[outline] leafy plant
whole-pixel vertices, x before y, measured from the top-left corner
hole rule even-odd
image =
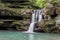
[[[47,6],[49,2],[49,0],[29,0],[32,4],[33,5],[38,7],[43,8]],[[50,2],[55,3],[57,2],[57,0],[53,0]]]

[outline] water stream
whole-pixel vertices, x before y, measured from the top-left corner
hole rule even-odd
[[[41,10],[34,10],[32,14],[32,20],[28,30],[27,33],[33,33],[35,24],[36,22],[40,22],[42,19],[42,17]]]

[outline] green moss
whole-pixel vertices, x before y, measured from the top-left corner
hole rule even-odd
[[[56,23],[54,18],[53,20],[50,21],[55,24]]]

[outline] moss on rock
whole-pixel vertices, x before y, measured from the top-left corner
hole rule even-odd
[[[45,32],[51,32],[51,28],[52,30],[54,28],[56,23],[55,20],[44,20],[42,21],[37,24],[38,26],[37,30],[41,30]]]

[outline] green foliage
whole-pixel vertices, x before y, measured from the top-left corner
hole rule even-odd
[[[52,3],[57,3],[59,1],[57,0],[52,0]]]
[[[45,7],[45,5],[46,7],[48,3],[47,0],[36,0],[36,6],[40,7],[41,8]]]
[[[49,0],[29,0],[33,5],[38,7],[43,8],[47,6],[49,2]],[[53,0],[50,2],[55,3],[57,2],[57,0]]]
[[[29,1],[33,4],[32,5],[42,8],[48,5],[46,4],[48,3],[47,0],[33,0],[35,1],[31,0]]]
[[[51,21],[54,25],[56,23],[55,20],[56,19],[51,19]]]

